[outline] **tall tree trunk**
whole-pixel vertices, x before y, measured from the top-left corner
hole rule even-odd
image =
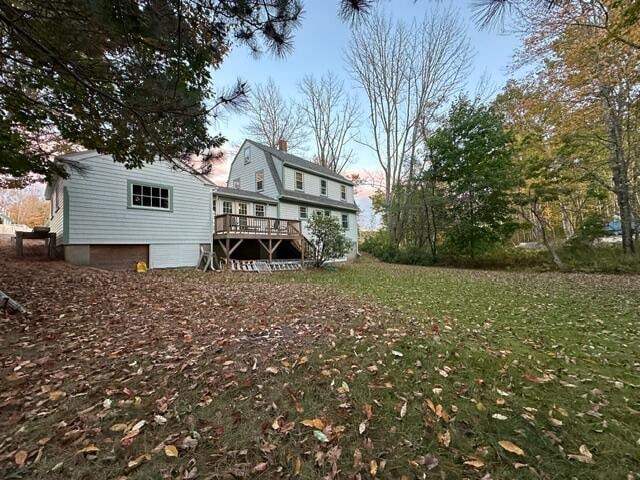
[[[607,123],[609,128],[610,156],[610,165],[612,172],[612,179],[621,221],[622,237],[622,244],[624,253],[633,253],[635,249],[633,231],[633,217],[632,200],[630,189],[627,164],[624,153],[622,127],[618,103],[613,93],[613,89],[609,87],[602,87],[602,94],[607,115]]]

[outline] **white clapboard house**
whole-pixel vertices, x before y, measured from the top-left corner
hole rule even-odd
[[[138,261],[144,261],[152,268],[196,266],[201,246],[214,249],[220,258],[263,261],[303,258],[308,238],[307,222],[314,211],[336,216],[354,246],[346,258],[356,255],[358,233],[356,217],[358,210],[353,198],[353,184],[345,178],[323,167],[286,152],[286,141],[277,150],[246,139],[232,162],[227,187],[217,186],[207,178],[188,169],[177,168],[170,163],[159,161],[139,169],[127,169],[109,156],[90,151],[69,154],[58,157],[68,172],[67,178],[58,178],[47,185],[46,196],[51,202],[50,229],[57,234],[59,248],[69,263],[101,267],[130,269]]]

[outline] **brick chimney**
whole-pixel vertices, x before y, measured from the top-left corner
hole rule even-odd
[[[287,152],[288,147],[287,140],[283,139],[285,138],[280,138],[278,142],[278,146],[279,150],[284,151],[282,152]]]

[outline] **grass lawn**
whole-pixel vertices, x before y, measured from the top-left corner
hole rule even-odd
[[[10,316],[2,319],[0,406],[0,475],[9,478],[128,478],[132,479],[193,478],[353,478],[640,479],[640,283],[638,277],[576,274],[494,272],[398,266],[364,260],[331,272],[284,273],[271,275],[209,274],[184,270],[153,272],[147,275],[82,270],[59,263],[0,261],[0,289],[20,299],[32,312],[27,316]]]

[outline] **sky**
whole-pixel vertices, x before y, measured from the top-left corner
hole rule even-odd
[[[342,79],[350,91],[358,92],[357,86],[349,74],[345,59],[351,33],[350,26],[338,17],[338,0],[304,0],[305,14],[295,34],[292,51],[284,57],[277,57],[270,53],[264,53],[256,58],[245,46],[236,46],[230,53],[218,71],[214,72],[214,86],[219,89],[232,86],[238,79],[248,81],[249,85],[266,82],[270,76],[279,87],[284,97],[299,100],[298,83],[306,75],[311,74],[317,77],[328,71],[332,71]],[[450,8],[458,15],[466,26],[474,54],[471,69],[465,88],[472,96],[484,75],[489,78],[496,92],[501,88],[509,77],[509,68],[514,52],[521,45],[516,35],[504,34],[496,30],[484,30],[476,26],[472,18],[472,5],[475,0],[444,0],[440,2],[425,0],[381,0],[379,6],[384,14],[403,21],[420,20],[435,9]],[[228,140],[227,147],[232,154],[246,137],[242,129],[248,122],[247,117],[240,113],[227,113],[211,127],[212,133],[222,133]],[[380,167],[367,148],[354,144],[355,161],[347,168],[347,172],[375,171]],[[371,214],[368,196],[373,192],[367,188],[359,188],[357,202],[361,209],[360,223],[362,227],[373,226],[377,221]],[[214,172],[214,180],[221,185],[225,183],[231,156],[228,161],[217,166]],[[309,159],[314,152],[310,143],[307,151]],[[365,117],[361,128],[363,132],[367,129]]]

